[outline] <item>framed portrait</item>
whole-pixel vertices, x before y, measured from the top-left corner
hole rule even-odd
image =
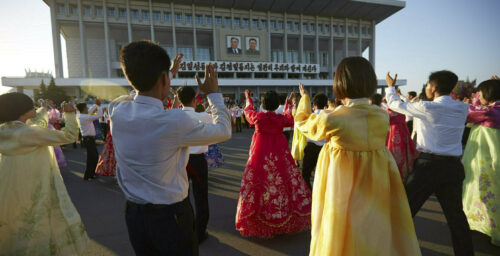
[[[226,36],[227,46],[227,53],[230,54],[241,54],[242,52],[241,45],[241,36],[237,36],[230,35]]]
[[[260,53],[260,42],[259,37],[253,36],[249,36],[245,38],[246,40],[246,54],[253,55],[259,55]]]

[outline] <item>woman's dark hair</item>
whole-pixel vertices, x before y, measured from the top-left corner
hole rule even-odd
[[[478,89],[478,90],[482,92],[482,94],[483,98],[489,102],[493,102],[498,101],[500,100],[500,80],[487,80],[479,84]]]
[[[274,91],[267,91],[261,98],[262,107],[266,110],[268,111],[272,111],[276,110],[279,106],[280,104],[279,95]]]
[[[325,94],[321,93],[317,94],[316,94],[313,99],[313,104],[316,105],[317,109],[323,109],[327,106],[328,102],[328,98]]]
[[[377,79],[371,63],[362,57],[347,57],[340,62],[336,70],[334,79],[333,90],[336,98],[342,99],[347,98],[355,99],[356,98],[369,98],[374,94],[377,88]]]
[[[0,95],[0,123],[18,120],[22,115],[28,112],[34,108],[33,102],[31,98],[23,93],[14,92]]]
[[[143,40],[130,43],[120,50],[120,61],[123,72],[134,88],[141,92],[149,91],[154,87],[160,76],[164,71],[168,72],[171,64],[170,59],[166,51],[156,43],[148,40]]]
[[[440,95],[449,95],[458,82],[458,78],[457,75],[450,71],[444,70],[440,71],[439,71],[431,73],[428,80],[434,85],[436,86],[437,90]]]
[[[197,104],[195,108],[195,112],[202,113],[200,112],[205,112],[205,107],[201,104]]]
[[[177,92],[180,102],[185,106],[189,105],[193,100],[196,96],[196,92],[193,87],[186,86],[182,86],[177,89]]]
[[[372,103],[373,104],[379,106],[381,106],[382,101],[383,97],[381,94],[375,93],[377,94],[372,95],[370,99],[371,99]]]

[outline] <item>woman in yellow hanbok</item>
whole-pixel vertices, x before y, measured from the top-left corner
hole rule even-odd
[[[73,106],[69,104],[63,105],[65,126],[61,131],[46,128],[48,122],[47,107],[42,108],[35,113],[33,103],[29,97],[21,93],[8,93],[0,96],[0,255],[77,255],[85,249],[88,239],[82,222],[66,190],[52,146],[72,143],[77,139],[78,129]]]
[[[318,115],[312,113],[309,97],[301,84],[300,89],[302,96],[295,119],[295,124],[305,136],[315,141],[327,139],[318,158],[313,187],[312,221],[310,255],[336,255],[340,256],[357,255],[365,256],[370,255],[421,255],[408,202],[398,169],[391,153],[384,145],[389,128],[389,117],[385,111],[369,104],[368,98],[374,93],[377,87],[376,76],[370,63],[362,57],[350,57],[345,59],[338,65],[334,80],[334,95],[343,100],[345,105],[332,110],[326,110]]]

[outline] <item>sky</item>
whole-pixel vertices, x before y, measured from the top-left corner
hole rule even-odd
[[[379,79],[384,79],[386,72],[397,73],[399,78],[407,79],[407,86],[401,88],[403,92],[411,90],[419,91],[432,71],[447,69],[456,73],[462,81],[466,79],[484,81],[494,74],[500,75],[500,0],[406,0],[406,7],[380,23],[376,26],[376,62],[375,69]],[[0,8],[0,76],[24,76],[24,69],[54,72],[54,64],[49,7],[41,0],[25,0],[7,1],[1,0]],[[0,94],[9,88],[0,86]]]

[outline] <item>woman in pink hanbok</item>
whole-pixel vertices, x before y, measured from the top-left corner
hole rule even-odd
[[[52,130],[60,130],[61,126],[59,122],[62,117],[61,113],[60,112],[55,106],[53,101],[52,100],[48,100],[48,105],[49,109],[48,114],[49,122],[47,128],[51,129]],[[67,164],[65,157],[60,146],[53,146],[59,168],[64,168],[68,165]]]

